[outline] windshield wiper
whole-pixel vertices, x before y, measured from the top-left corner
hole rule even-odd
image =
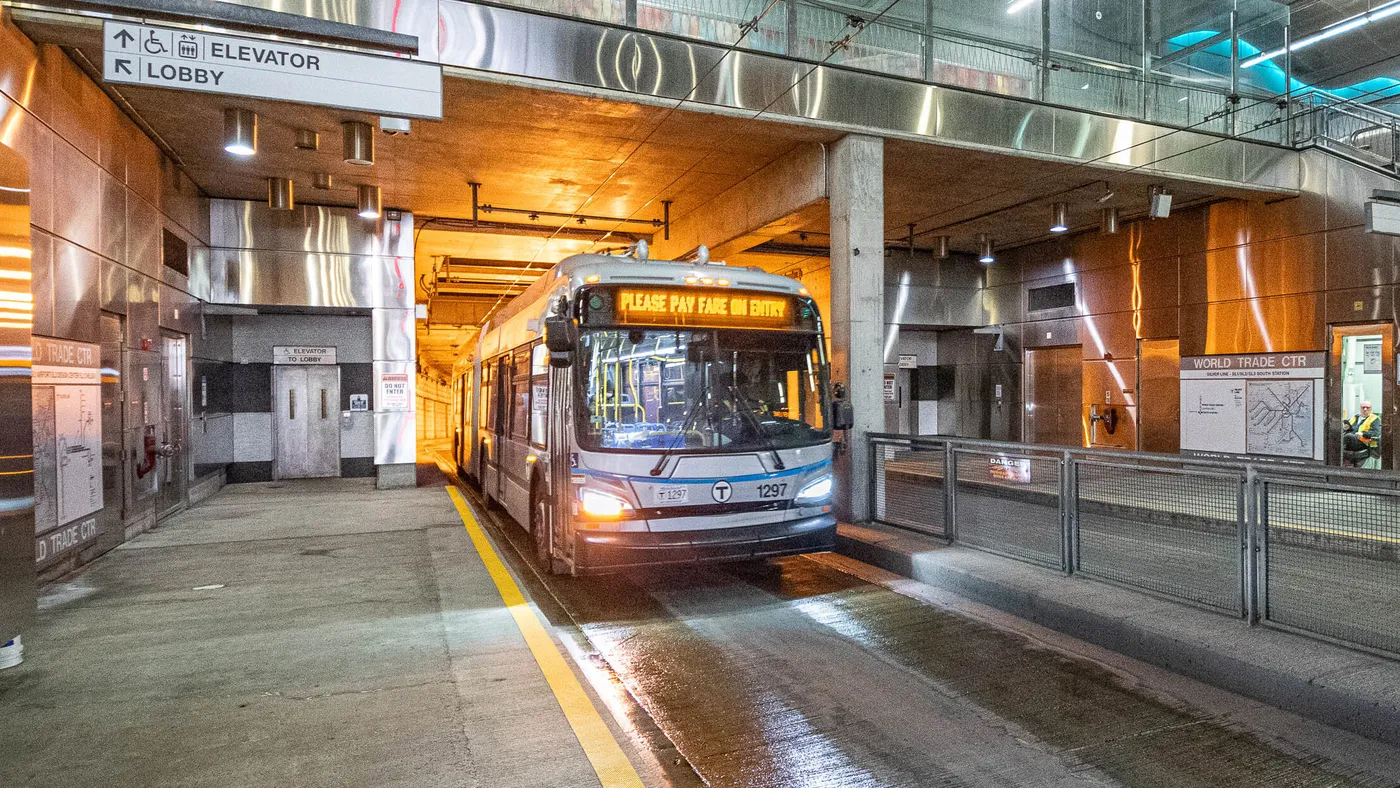
[[[743,414],[748,417],[749,423],[772,456],[775,470],[785,470],[785,465],[777,448],[772,439],[763,428],[754,412],[752,400],[746,397],[732,380],[727,383],[731,396]]]
[[[692,421],[699,411],[700,405],[705,402],[706,398],[702,392],[689,408],[683,421],[678,436],[680,444],[684,445],[686,435]],[[674,442],[663,451],[656,464],[650,471],[650,476],[659,476],[664,468],[669,457],[677,447]]]

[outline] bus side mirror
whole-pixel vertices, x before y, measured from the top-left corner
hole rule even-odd
[[[551,354],[551,365],[554,358],[561,354],[567,357],[576,345],[576,334],[573,320],[563,315],[553,315],[546,318],[544,322],[545,343]],[[568,366],[567,360],[562,366]]]
[[[853,407],[849,400],[841,400],[833,401],[833,429],[838,430],[850,430],[854,425],[854,412]]]

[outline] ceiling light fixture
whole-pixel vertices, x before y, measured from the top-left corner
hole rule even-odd
[[[936,259],[946,259],[950,257],[950,236],[945,235],[935,236],[934,255]]]
[[[1060,202],[1052,204],[1051,209],[1052,216],[1049,230],[1053,233],[1063,233],[1068,231],[1069,227],[1067,221],[1067,217],[1068,207],[1066,203]]]
[[[1100,231],[1105,234],[1116,234],[1118,231],[1118,209],[1114,207],[1106,207],[1101,210],[1100,219]]]
[[[1104,184],[1105,191],[1101,196],[1097,198],[1097,202],[1101,204],[1107,202],[1115,196],[1115,192],[1106,181]]]
[[[977,234],[978,256],[979,263],[989,264],[995,261],[993,244],[991,239],[986,233]]]
[[[224,112],[225,131],[224,150],[230,153],[241,156],[251,156],[256,153],[257,143],[257,115],[253,111],[239,108],[226,108]]]
[[[365,166],[373,165],[374,161],[374,140],[372,127],[368,124],[357,121],[347,121],[342,123],[343,131],[343,158],[346,163]]]
[[[382,213],[382,194],[379,185],[362,184],[357,187],[357,207],[359,216],[366,219],[378,219]]]
[[[330,173],[322,172],[318,172],[313,175],[313,188],[320,190],[329,190],[333,184],[333,177]]]
[[[1400,13],[1400,0],[1393,0],[1368,11],[1340,21],[1324,28],[1315,34],[1301,38],[1291,43],[1287,47],[1261,53],[1244,61],[1240,64],[1242,68],[1249,68],[1289,52],[1295,52],[1365,25]]]
[[[313,130],[307,129],[297,129],[295,133],[295,142],[294,144],[297,149],[314,151],[319,149],[319,134]]]
[[[290,211],[295,207],[293,182],[289,178],[271,177],[267,179],[268,189],[268,205],[270,209]]]

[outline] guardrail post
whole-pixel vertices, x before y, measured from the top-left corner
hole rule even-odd
[[[1077,489],[1074,462],[1069,451],[1064,451],[1060,460],[1060,510],[1062,534],[1062,562],[1063,570],[1066,575],[1072,575],[1076,569],[1075,558],[1077,535],[1077,508],[1076,503]]]
[[[1256,549],[1258,537],[1258,523],[1257,470],[1252,466],[1246,466],[1244,476],[1241,482],[1239,507],[1241,547],[1242,612],[1246,621],[1253,625],[1257,620],[1257,564]]]
[[[946,538],[950,541],[956,541],[957,531],[956,482],[957,474],[955,445],[950,441],[945,443],[945,466],[944,477],[945,499],[945,530]]]
[[[1252,551],[1254,604],[1250,623],[1255,624],[1268,618],[1268,532],[1269,524],[1268,501],[1268,485],[1255,472],[1256,499],[1255,524]]]
[[[866,523],[872,523],[877,521],[878,503],[876,492],[877,488],[877,452],[882,444],[878,440],[873,438],[867,441],[868,451],[869,470],[868,475]]]

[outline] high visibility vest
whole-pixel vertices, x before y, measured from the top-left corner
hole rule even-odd
[[[1359,439],[1364,443],[1368,445],[1372,443],[1374,439],[1366,435],[1366,434],[1380,417],[1373,413],[1358,425],[1356,423],[1359,416],[1353,416],[1350,421],[1356,428]]]

